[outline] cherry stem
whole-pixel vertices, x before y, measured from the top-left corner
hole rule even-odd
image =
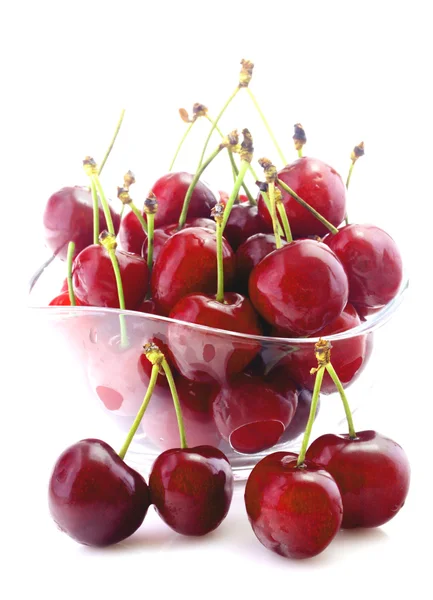
[[[152,367],[150,379],[148,387],[145,396],[138,412],[130,429],[126,439],[118,455],[123,460],[135,435],[140,424],[151,399],[157,380],[159,373],[159,365],[155,363]]]
[[[209,157],[200,167],[194,176],[188,189],[185,197],[177,229],[181,230],[185,224],[187,217],[188,210],[191,198],[194,190],[202,174],[207,167],[220,152],[223,148],[222,146],[218,146],[217,148]]]
[[[281,239],[278,228],[278,219],[276,211],[275,190],[275,182],[269,182],[268,189],[270,204],[271,211],[270,211],[275,239],[276,247],[277,249],[281,248],[282,244]]]
[[[281,180],[277,178],[277,184],[298,202],[302,206],[305,208],[319,220],[332,234],[338,234],[338,229],[333,225],[309,204],[301,198],[288,186]]]
[[[279,213],[282,223],[285,237],[288,243],[293,241],[293,239],[289,222],[284,206],[280,200],[277,204],[278,213]]]
[[[161,365],[165,373],[170,389],[176,414],[180,438],[180,445],[181,449],[189,447],[187,445],[184,423],[178,395],[172,372],[165,358],[162,359]]]
[[[261,190],[260,191],[261,195],[266,206],[268,210],[269,214],[271,214],[270,204],[269,197],[267,193]],[[254,179],[254,181],[258,182],[259,180],[258,176],[253,167],[250,163],[249,166],[249,170]],[[280,235],[283,235],[283,231],[279,222],[278,223],[278,231]]]
[[[302,147],[303,146],[299,147],[297,153],[298,153],[298,157],[301,158],[303,157],[303,151]]]
[[[97,192],[95,184],[93,177],[90,177],[90,184],[93,206],[93,243],[98,245],[99,241],[99,231],[100,227],[99,214],[99,204]]]
[[[346,190],[348,190],[350,181],[355,163],[357,161],[352,161],[351,165],[350,165],[348,174],[346,182]],[[346,225],[348,225],[349,224],[348,213],[346,209],[344,220]]]
[[[262,120],[268,133],[271,138],[274,145],[284,165],[288,164],[277,141],[270,127],[268,122],[265,117],[253,93],[248,86],[247,90],[250,97]]]
[[[325,365],[321,365],[316,372],[316,375],[314,387],[309,416],[304,435],[300,451],[297,462],[297,467],[301,466],[304,462],[306,453],[308,446],[313,424],[315,419],[320,392],[321,387],[325,369]]]
[[[107,251],[112,264],[113,269],[115,276],[116,284],[118,293],[119,307],[122,310],[126,310],[125,305],[123,286],[121,276],[119,265],[115,251],[117,246],[116,242],[115,235],[103,231],[100,236],[100,240],[102,244]],[[124,347],[128,346],[128,339],[124,315],[119,315],[121,336],[121,346]]]
[[[174,166],[174,164],[181,149],[193,126],[196,121],[197,120],[193,120],[188,126],[184,133],[176,150],[168,170],[171,172]]]
[[[225,207],[223,215],[222,228],[222,233],[223,233],[231,212],[232,208],[237,197],[243,180],[248,169],[249,162],[245,160],[241,160],[240,165],[239,172],[237,177],[232,191]]]
[[[149,271],[149,274],[151,274],[153,265],[153,261],[154,239],[154,223],[155,215],[152,213],[147,214],[148,226],[148,238],[147,259],[147,263]]]
[[[352,415],[346,395],[344,389],[338,376],[331,363],[326,364],[326,369],[337,388],[343,403],[349,430],[349,434],[352,439],[356,439],[356,429],[355,431]]]
[[[147,234],[148,234],[148,224],[145,220],[142,214],[142,213],[134,203],[132,200],[129,204],[130,208],[139,221],[142,227],[143,231]]]
[[[107,200],[101,184],[99,178],[97,174],[93,174],[91,177],[95,185],[100,198],[108,230],[109,233],[115,236],[115,232],[111,214]]]
[[[120,117],[118,122],[112,139],[110,144],[100,165],[98,172],[99,174],[101,173],[110,154],[114,145],[122,124],[124,117],[125,113],[125,109],[122,109]]]
[[[216,230],[217,252],[217,290],[216,301],[222,303],[224,302],[224,280],[223,257],[223,232],[222,219],[217,217],[216,222]]]
[[[67,280],[69,297],[71,306],[76,306],[76,301],[72,281],[72,266],[75,249],[75,243],[71,240],[68,245],[67,256]]]
[[[212,126],[205,141],[205,143],[201,154],[199,163],[197,169],[198,170],[201,168],[204,158],[205,153],[213,132],[218,124],[218,123],[226,110],[241,88],[237,86],[234,92],[230,96],[219,113],[214,121],[213,120]]]

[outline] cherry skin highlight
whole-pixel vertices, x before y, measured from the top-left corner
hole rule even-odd
[[[186,449],[177,448],[165,451],[155,460],[149,479],[151,499],[158,513],[165,523],[180,534],[191,536],[202,536],[216,529],[225,518],[229,510],[233,493],[233,474],[228,459],[220,450],[211,446],[200,446]]]
[[[348,295],[348,281],[343,266],[333,252],[325,244],[312,240],[305,239],[292,242],[266,256],[252,271],[249,280],[249,293],[250,299],[256,309],[268,323],[278,328],[282,328],[295,336],[305,336],[313,334],[332,322],[342,311],[347,303]]]
[[[410,465],[404,450],[394,441],[374,431],[359,431],[354,440],[347,434],[340,435],[326,434],[316,439],[307,450],[307,459],[321,465],[333,476],[339,487],[342,497],[344,513],[342,524],[342,528],[369,527],[376,527],[384,524],[394,517],[404,504],[409,489],[410,477]]]
[[[141,475],[125,464],[111,447],[103,441],[95,439],[85,439],[71,446],[60,455],[54,467],[49,484],[49,506],[52,517],[61,530],[80,543],[92,546],[107,546],[121,541],[133,534],[143,522],[150,503],[149,488]]]
[[[91,193],[88,188],[76,186],[63,188],[56,192],[49,198],[44,211],[43,217],[44,239],[47,246],[52,252],[62,260],[66,260],[69,241],[75,242],[75,256],[85,248],[93,243],[93,203]],[[110,211],[116,233],[119,231],[120,217],[110,206]],[[106,222],[101,204],[99,204],[99,212],[100,230],[108,229]]]
[[[245,490],[245,505],[250,523],[257,538],[265,547],[285,557],[297,559],[309,558],[315,556],[324,550],[334,538],[340,528],[343,512],[343,504],[337,484],[328,472],[309,461],[305,462],[303,466],[297,467],[297,454],[284,452],[277,452],[267,456],[256,465],[249,476]]]
[[[374,309],[384,306],[394,298],[398,292],[402,279],[402,260],[398,247],[392,238],[383,230],[373,225],[365,225],[351,224],[341,228],[337,234],[325,237],[324,241],[336,254],[346,270],[349,282],[349,301],[356,307],[361,309]]]
[[[332,167],[317,159],[309,157],[302,157],[282,169],[278,174],[278,178],[288,186],[332,224],[336,227],[340,225],[344,218],[346,207],[346,188],[340,176]],[[328,229],[306,209],[281,188],[283,205],[287,214],[293,236],[297,238],[312,235],[321,236],[328,233]],[[257,199],[257,204],[260,217],[270,227],[271,219],[268,210],[260,194]]]

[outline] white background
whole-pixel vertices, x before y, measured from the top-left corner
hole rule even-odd
[[[62,2],[43,1],[2,3],[0,11],[2,227],[1,294],[2,312],[1,401],[6,409],[1,420],[1,534],[3,552],[0,596],[6,598],[117,598],[151,596],[158,598],[248,597],[346,594],[352,598],[404,597],[427,582],[431,536],[430,459],[428,433],[431,429],[431,292],[432,154],[431,35],[427,2],[239,2]],[[165,171],[184,128],[176,109],[201,101],[214,116],[237,84],[240,58],[250,58],[256,65],[252,87],[289,160],[295,158],[291,140],[293,123],[302,122],[309,138],[305,152],[333,164],[345,178],[352,146],[364,139],[367,154],[355,167],[348,199],[351,220],[373,222],[385,228],[399,241],[411,278],[410,292],[398,322],[400,329],[393,366],[384,373],[378,397],[363,416],[362,426],[378,429],[403,445],[412,460],[413,480],[407,504],[395,520],[379,530],[340,534],[327,551],[312,561],[290,562],[268,552],[256,542],[244,513],[241,490],[237,490],[230,515],[218,531],[203,540],[182,539],[159,523],[152,509],[137,536],[111,550],[95,551],[79,547],[56,530],[47,513],[46,490],[50,467],[63,447],[77,438],[76,422],[63,410],[61,421],[50,420],[52,402],[72,406],[70,382],[57,380],[54,369],[47,384],[40,369],[51,354],[33,328],[32,315],[25,311],[27,278],[45,255],[40,232],[41,212],[48,196],[61,186],[87,183],[80,163],[87,153],[101,159],[121,109],[127,107],[124,126],[104,176],[104,185],[111,196],[126,169],[132,169],[138,178],[135,194],[140,204],[148,188]],[[246,126],[252,130],[258,154],[278,160],[246,95],[241,93],[221,126],[225,131]],[[194,169],[205,124],[200,122],[179,160],[178,168]],[[207,177],[218,188],[228,188],[230,177],[223,160]]]

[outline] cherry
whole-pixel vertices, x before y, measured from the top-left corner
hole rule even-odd
[[[195,536],[205,535],[217,528],[226,516],[229,510],[233,493],[233,475],[228,459],[220,450],[210,446],[200,446],[192,448],[176,448],[165,451],[156,460],[152,468],[149,480],[151,499],[160,517],[175,531],[184,535]]]
[[[309,157],[302,157],[282,169],[278,174],[278,178],[287,185],[334,226],[339,226],[344,219],[346,206],[346,191],[345,186],[339,174],[331,167],[320,160]],[[293,237],[303,237],[311,235],[323,235],[328,232],[327,228],[282,188],[282,200],[290,225]],[[271,226],[271,219],[263,198],[259,195],[257,201],[259,214],[266,225]]]
[[[362,371],[366,364],[367,335],[358,335],[342,340],[333,340],[332,345],[332,363],[342,383],[346,386],[353,382]],[[293,379],[301,386],[313,391],[315,378],[310,372],[314,355],[314,342],[300,345],[299,349],[288,354],[279,364],[285,366]],[[347,304],[342,313],[328,325],[316,332],[315,336],[324,338],[328,336],[349,330],[360,325],[361,321],[355,309],[351,304]],[[336,391],[335,385],[328,373],[325,373],[321,389],[322,393],[329,394]],[[278,335],[285,337],[283,330],[279,330]]]
[[[71,306],[71,302],[70,299],[69,294],[66,290],[66,292],[63,292],[54,298],[53,298],[49,304],[49,306]],[[76,305],[83,305],[78,301],[76,300]]]
[[[338,486],[331,475],[326,470],[308,461],[298,467],[296,453],[277,452],[269,455],[256,464],[248,479],[245,490],[245,505],[250,523],[257,538],[265,547],[285,557],[299,559],[312,557],[323,551],[331,542],[340,528],[343,514],[343,505]]]
[[[267,227],[259,216],[257,206],[252,206],[248,201],[236,204],[232,207],[228,221],[224,231],[224,236],[230,244],[234,251],[252,235],[273,230]]]
[[[71,240],[75,242],[75,255],[93,243],[93,205],[92,198],[89,188],[75,186],[73,187],[64,187],[50,196],[46,205],[43,216],[44,239],[47,246],[52,252],[62,260],[66,260],[68,244]],[[111,214],[115,231],[119,231],[120,217],[110,206]],[[106,229],[107,225],[102,208],[100,203],[99,208],[99,217],[101,229]]]
[[[352,224],[342,227],[337,234],[325,237],[324,241],[336,254],[345,268],[349,282],[349,301],[357,307],[364,308],[377,308],[385,305],[397,295],[402,279],[402,259],[396,243],[386,232],[376,226]]]
[[[238,247],[236,251],[236,290],[244,294],[248,293],[248,283],[251,272],[256,265],[266,256],[276,249],[275,236],[272,234],[258,233],[251,236]],[[285,240],[281,240],[282,245],[286,245]]]
[[[197,227],[192,227],[178,232],[167,241],[161,250],[152,272],[151,283],[152,296],[160,313],[167,315],[179,300],[190,293],[200,293],[211,294],[216,292],[217,284],[216,272],[217,264],[217,253],[216,234],[208,229]],[[224,239],[223,248],[224,274],[227,287],[231,285],[235,272],[235,261],[233,251]]]
[[[95,439],[85,439],[71,446],[61,454],[54,467],[49,484],[49,506],[52,517],[61,529],[80,543],[95,546],[105,546],[119,542],[134,533],[142,523],[150,505],[149,488],[141,475],[125,464],[112,448],[103,441]]]
[[[294,335],[301,336],[313,334],[332,322],[342,311],[347,303],[348,295],[348,282],[343,266],[335,255],[325,244],[312,240],[305,239],[292,242],[266,256],[252,271],[249,281],[249,296],[256,310],[272,325],[283,328]]]
[[[168,343],[175,363],[180,372],[189,379],[196,381],[224,383],[228,377],[243,370],[258,352],[260,346],[257,342],[234,336],[230,337],[217,332],[197,330],[189,326],[173,324],[169,326]],[[223,302],[218,302],[215,297],[202,294],[191,294],[179,300],[170,312],[170,318],[229,331],[252,335],[261,335],[262,331],[257,315],[248,299],[236,293],[225,293]]]
[[[297,396],[295,388],[290,385],[284,390],[278,384],[266,381],[262,378],[241,372],[224,385],[213,400],[213,413],[216,424],[221,435],[236,451],[247,454],[259,452],[271,447],[276,444],[293,417],[296,408]]]
[[[102,245],[91,245],[86,248],[76,257],[73,267],[73,283],[76,296],[81,303],[93,306],[98,306],[114,308],[119,308],[118,290],[115,275],[108,251]],[[148,268],[145,260],[138,256],[116,249],[115,253],[119,264],[122,282],[126,309],[133,310],[138,307],[144,298],[148,288]]]
[[[298,401],[296,410],[293,418],[280,440],[282,444],[296,439],[305,431],[308,420],[311,407],[312,397],[312,392],[306,389],[298,390]],[[316,418],[321,404],[318,402],[315,419]]]
[[[352,439],[348,434],[339,435],[327,434],[316,439],[307,451],[307,459],[323,466],[334,478],[340,488],[344,511],[342,528],[369,527],[380,526],[394,517],[404,504],[408,492],[410,479],[410,466],[406,455],[402,447],[390,439],[374,431],[369,430],[356,433],[356,437]]]

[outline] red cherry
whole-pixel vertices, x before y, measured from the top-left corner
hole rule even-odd
[[[63,260],[66,260],[69,241],[75,242],[75,255],[93,243],[93,203],[91,194],[88,188],[76,186],[62,188],[50,197],[45,208],[43,216],[44,237],[47,247],[57,256]],[[119,231],[120,217],[110,206],[111,214],[115,231]],[[101,205],[99,211],[100,229],[105,230],[107,226]]]
[[[216,424],[221,435],[236,451],[247,454],[259,452],[271,447],[276,444],[293,417],[296,408],[297,394],[294,387],[287,387],[284,394],[280,386],[256,376],[241,373],[225,384],[213,400],[213,413]]]
[[[119,308],[118,293],[114,270],[107,250],[102,245],[91,245],[84,249],[76,258],[73,264],[73,284],[75,293],[80,302],[88,305],[115,308]],[[149,271],[145,260],[138,256],[116,249],[115,252],[119,265],[123,286],[126,309],[133,310],[138,307],[144,298],[148,288]]]
[[[298,468],[296,455],[292,453],[276,452],[262,459],[253,469],[248,479],[245,490],[245,503],[249,521],[258,540],[267,548],[285,557],[299,559],[312,557],[323,551],[334,538],[340,528],[343,511],[341,496],[337,485],[330,473],[308,461]]]
[[[275,236],[271,234],[258,233],[250,237],[239,246],[236,252],[236,288],[239,292],[244,294],[248,293],[248,283],[251,272],[256,265],[266,256],[276,249]],[[287,244],[286,240],[281,240],[283,246]]]
[[[278,178],[285,183],[305,201],[336,227],[340,225],[344,218],[346,207],[346,188],[339,174],[331,167],[320,160],[309,157],[302,157],[282,169],[278,174]],[[305,237],[311,235],[325,235],[328,231],[325,226],[286,192],[282,188],[282,201],[287,214],[293,237]],[[271,219],[267,208],[260,194],[257,199],[259,215],[267,225],[271,227]]]
[[[307,459],[323,466],[334,478],[340,488],[344,511],[342,528],[369,527],[380,526],[394,517],[404,504],[408,492],[410,479],[410,467],[406,454],[399,444],[372,430],[358,432],[354,440],[347,434],[342,435],[326,434],[316,439],[307,450]]]
[[[50,301],[49,306],[71,306],[70,298],[68,292],[63,292],[57,296]],[[81,305],[80,301],[76,299],[76,305],[79,306]]]
[[[56,462],[49,482],[49,506],[51,515],[62,531],[80,543],[93,546],[105,546],[116,543],[132,535],[142,523],[149,507],[149,488],[141,475],[125,464],[111,447],[103,441],[95,439],[85,439],[73,445],[63,452]]]
[[[154,301],[151,299],[146,299],[136,308],[137,312],[140,312],[149,314],[153,314],[157,315],[158,314]]]
[[[123,217],[120,224],[118,236],[118,242],[119,248],[125,251],[139,255],[141,255],[142,246],[147,237],[140,222],[132,211],[126,213]]]
[[[204,228],[194,227],[179,231],[168,240],[161,250],[158,259],[154,265],[151,281],[152,296],[160,313],[168,315],[170,311],[181,298],[192,293],[200,293],[209,294],[216,293],[217,285],[217,253],[216,234]],[[224,279],[226,288],[230,289],[235,273],[235,261],[233,252],[227,242],[223,239],[223,251]]]
[[[194,381],[217,382],[221,384],[229,377],[243,370],[258,352],[260,345],[256,342],[211,332],[199,330],[177,324],[169,325],[168,343],[176,366],[185,377]],[[170,312],[170,318],[215,328],[251,335],[261,335],[262,331],[256,314],[249,300],[236,293],[225,293],[224,303],[216,301],[215,297],[202,294],[191,294],[181,299]]]
[[[244,203],[235,204],[232,209],[224,231],[224,236],[230,244],[234,251],[252,235],[265,232],[272,231],[272,227],[267,227],[259,216],[257,206],[252,206],[248,201]]]
[[[218,527],[226,516],[229,510],[233,493],[233,475],[228,459],[220,450],[210,446],[199,446],[194,448],[185,449],[175,448],[162,453],[156,460],[152,468],[149,481],[152,502],[161,518],[175,531],[184,535],[195,536],[205,535]]]
[[[293,242],[269,254],[253,269],[249,281],[249,294],[254,307],[270,324],[285,329],[298,337],[313,334],[332,322],[344,310],[348,297],[348,281],[343,267],[335,255],[326,245],[314,240],[303,239]]]
[[[392,238],[383,230],[373,225],[361,225],[353,224],[342,227],[337,234],[326,236],[324,241],[336,254],[345,268],[349,282],[349,301],[357,307],[377,308],[385,305],[396,296],[402,281],[402,260],[398,247]]]
[[[332,364],[344,387],[350,384],[359,376],[366,364],[367,335],[358,335],[347,339],[332,341]],[[310,374],[310,369],[315,365],[314,352],[314,343],[303,344],[297,350],[286,355],[279,364],[285,366],[292,377],[300,387],[304,387],[310,390],[314,390],[315,375]],[[331,335],[349,330],[360,325],[361,321],[355,309],[351,304],[347,304],[342,313],[331,323],[315,333],[315,336],[325,338]],[[325,394],[335,393],[336,388],[329,374],[325,372],[321,388],[321,392]],[[279,329],[278,336],[287,337],[283,331]]]
[[[312,396],[312,392],[306,389],[298,390],[298,404],[293,418],[280,440],[280,443],[285,443],[294,440],[304,433],[309,418]],[[318,402],[316,413],[316,419],[320,406],[320,399]]]

